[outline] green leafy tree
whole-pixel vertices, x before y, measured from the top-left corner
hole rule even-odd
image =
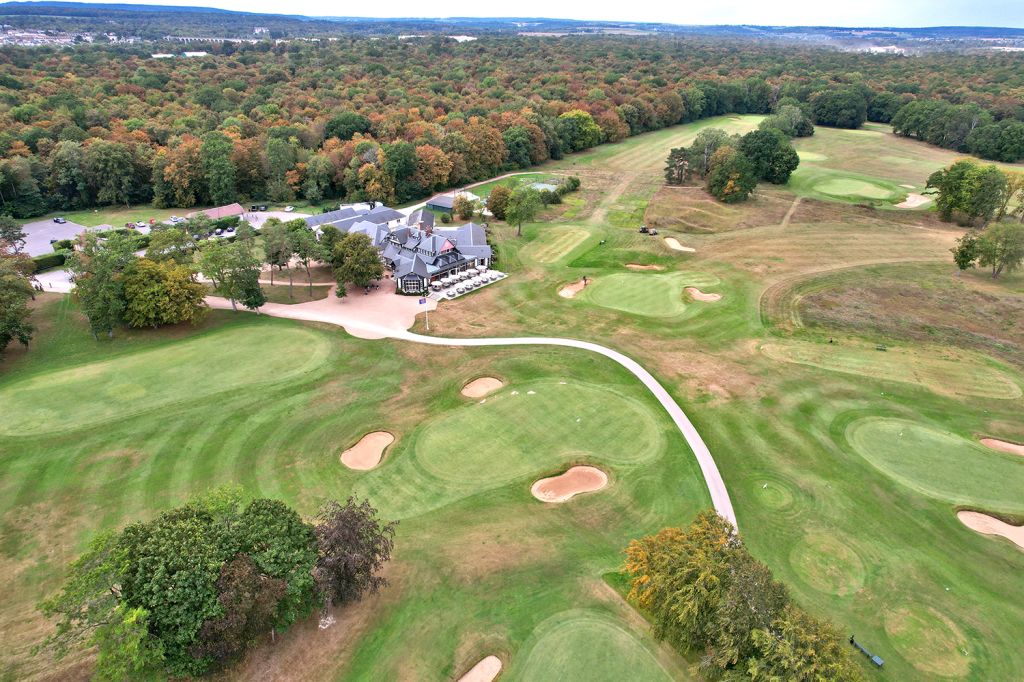
[[[701,178],[705,178],[711,170],[711,159],[717,150],[728,143],[729,137],[725,131],[717,128],[705,128],[698,133],[686,154],[687,160],[687,168]]]
[[[778,130],[788,137],[804,137],[813,135],[814,129],[812,122],[800,107],[793,104],[780,105],[775,113],[765,118],[759,125],[759,130],[772,129]]]
[[[666,183],[672,185],[682,185],[688,177],[689,172],[687,154],[686,148],[673,148],[670,152],[666,162],[665,175]]]
[[[601,143],[602,139],[602,131],[589,112],[577,109],[573,109],[562,114],[558,118],[556,124],[559,134],[569,151],[579,151],[593,147]]]
[[[783,132],[769,128],[750,132],[741,138],[738,150],[749,159],[758,179],[776,184],[785,184],[799,164],[799,156]]]
[[[307,161],[306,170],[302,186],[302,192],[307,201],[316,204],[325,198],[330,190],[333,168],[330,161],[324,156],[319,154],[313,156]]]
[[[832,88],[814,93],[809,99],[815,123],[828,126],[853,129],[859,128],[867,118],[867,101],[863,93],[855,88]]]
[[[320,227],[320,235],[319,240],[325,256],[330,256],[334,253],[334,248],[337,243],[342,237],[342,233],[338,228],[333,225],[324,225]]]
[[[94,140],[84,151],[84,167],[90,190],[99,204],[130,204],[136,179],[134,168],[134,161],[131,150],[126,144],[104,140]]]
[[[3,253],[3,246],[0,242],[0,354],[13,341],[18,341],[24,346],[28,345],[35,328],[29,323],[30,309],[27,302],[33,297],[33,289],[29,277],[31,261],[13,254],[9,255]]]
[[[326,254],[311,229],[307,227],[303,221],[302,227],[289,232],[290,248],[296,259],[306,271],[310,296],[312,294],[312,282],[310,266],[315,261],[326,260]]]
[[[195,281],[194,272],[189,268],[176,263],[172,260],[157,262],[144,258],[134,260],[124,275],[125,319],[130,326],[137,327],[150,326],[155,328],[162,325],[184,323],[196,324],[204,317],[206,310],[204,301],[205,289],[202,284]]]
[[[244,307],[255,310],[265,303],[265,298],[259,284],[261,261],[256,257],[248,244],[236,242],[230,243],[224,240],[211,240],[204,245],[199,254],[199,266],[202,273],[213,282],[214,291],[231,302],[233,310],[237,310],[236,302],[242,302]]]
[[[328,138],[334,137],[344,141],[349,140],[358,133],[365,133],[369,132],[371,124],[369,119],[355,112],[349,111],[343,111],[329,120],[325,128],[325,136]]]
[[[955,263],[960,271],[964,271],[975,266],[975,262],[978,257],[978,242],[977,233],[970,232],[957,239],[957,246],[951,249]]]
[[[467,221],[472,219],[476,209],[474,202],[464,195],[459,193],[453,201],[452,212],[461,220]]]
[[[529,222],[536,218],[542,206],[540,194],[536,189],[524,184],[514,189],[510,196],[505,210],[507,222],[517,226],[516,236],[521,236],[523,222]]]
[[[263,240],[264,261],[270,266],[271,283],[273,286],[273,275],[275,266],[279,271],[289,266],[291,259],[294,254],[292,241],[290,237],[290,232],[278,218],[270,218],[264,223],[261,233]],[[291,287],[291,272],[289,272],[289,282]]]
[[[848,648],[843,638],[831,625],[815,619],[791,603],[769,628],[753,631],[753,643],[757,653],[749,659],[745,672],[752,680],[791,680],[795,682],[818,682],[824,680],[840,682],[858,682],[865,677],[851,659]]]
[[[48,188],[54,198],[58,198],[59,205],[69,208],[79,208],[90,205],[92,201],[88,188],[83,148],[78,141],[58,141],[48,158],[49,164]]]
[[[486,200],[486,208],[496,219],[505,220],[508,203],[511,196],[512,191],[507,185],[499,184],[492,189]]]
[[[754,167],[750,160],[742,153],[730,146],[726,145],[718,149],[712,157],[707,178],[707,190],[718,199],[726,203],[736,203],[746,200],[757,185],[757,175]]]
[[[231,139],[219,131],[212,131],[204,136],[200,151],[207,195],[211,203],[215,205],[225,205],[233,202],[237,199],[236,178],[236,170],[232,158],[234,148]]]
[[[948,221],[956,218],[966,223],[973,223],[979,221],[984,225],[997,215],[1003,205],[1006,194],[1010,189],[1006,175],[995,165],[980,166],[971,160],[963,160],[955,163],[949,167],[935,172],[928,178],[927,189],[937,193],[936,206],[942,219]]]
[[[996,278],[1004,272],[1012,272],[1020,268],[1024,260],[1024,223],[1012,222],[993,223],[977,237],[976,247],[979,265],[983,267],[991,267],[991,278]]]
[[[14,254],[19,254],[24,247],[26,242],[26,235],[21,223],[10,215],[0,215],[0,243],[4,243],[10,246]]]
[[[361,233],[351,233],[344,236],[335,246],[332,259],[334,267],[334,272],[338,285],[335,294],[343,298],[346,285],[351,283],[359,287],[368,287],[372,281],[382,278],[384,269],[378,251],[368,236]]]
[[[136,258],[134,254],[135,243],[133,239],[116,233],[103,242],[93,233],[81,235],[79,247],[66,262],[75,282],[75,292],[88,319],[94,338],[102,331],[112,338],[114,329],[123,322],[126,302],[124,292],[124,273]]]
[[[180,264],[191,263],[194,259],[195,243],[186,231],[178,228],[171,227],[150,232],[150,240],[145,254],[145,258],[155,261],[171,260]]]
[[[159,680],[164,678],[163,671],[164,658],[162,642],[150,636],[148,622],[148,614],[143,608],[130,608],[121,603],[113,611],[111,620],[98,626],[91,640],[98,650],[93,679],[108,682],[119,682],[123,680]]]

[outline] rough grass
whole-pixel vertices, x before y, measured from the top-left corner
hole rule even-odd
[[[791,340],[772,341],[762,345],[760,350],[773,359],[817,367],[826,370],[860,375],[883,381],[897,381],[922,385],[934,392],[942,394],[1012,400],[1022,397],[1021,388],[1013,378],[1004,371],[991,366],[982,356],[948,350],[942,351],[932,348],[893,348],[883,351],[869,345],[852,342],[831,343]]]

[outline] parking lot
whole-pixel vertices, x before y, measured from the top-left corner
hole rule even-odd
[[[25,224],[23,228],[26,234],[26,240],[25,251],[32,256],[47,254],[53,251],[50,241],[55,240],[72,239],[88,228],[77,223],[69,222],[62,224],[55,223],[50,219]]]

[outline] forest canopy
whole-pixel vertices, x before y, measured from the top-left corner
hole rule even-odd
[[[247,199],[320,203],[339,199],[401,202],[650,130],[725,113],[777,114],[785,107],[799,107],[810,124],[856,126],[865,120],[892,122],[900,134],[1010,162],[1024,157],[1024,72],[1019,55],[939,54],[910,58],[748,42],[671,38],[578,37],[574,38],[490,37],[462,44],[434,36],[420,40],[346,38],[327,42],[194,44],[209,55],[191,58],[153,59],[160,45],[59,48],[5,48],[0,51],[0,212],[24,218],[51,210],[149,202],[182,208]],[[939,113],[928,127],[917,124],[922,107]]]

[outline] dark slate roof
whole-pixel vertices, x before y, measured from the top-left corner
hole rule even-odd
[[[381,205],[374,208],[364,215],[365,219],[370,220],[374,222],[385,223],[395,220],[401,220],[405,218],[403,214],[389,207]]]
[[[450,195],[441,194],[433,197],[426,201],[426,206],[435,206],[446,209],[450,209],[453,207],[454,197]]]
[[[352,218],[361,215],[367,211],[357,211],[350,207],[345,207],[340,209],[317,215],[311,216],[305,219],[308,227],[316,227],[325,224],[336,224],[340,221]]]
[[[435,224],[435,216],[431,211],[421,208],[409,214],[406,220],[406,224],[412,227],[424,228],[433,227]]]

